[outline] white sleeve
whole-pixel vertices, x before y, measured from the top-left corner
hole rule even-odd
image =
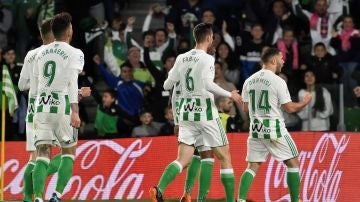
[[[24,91],[30,89],[30,77],[32,73],[31,71],[30,73],[31,67],[31,65],[28,61],[30,56],[29,53],[28,53],[25,58],[24,61],[23,67],[22,67],[18,84],[18,87],[20,91]]]
[[[121,72],[120,69],[119,65],[118,65],[115,57],[112,53],[112,48],[105,46],[104,51],[104,61],[106,64],[108,68],[115,76],[119,76]]]
[[[224,97],[231,97],[231,93],[230,92],[225,90],[219,86],[215,83],[214,83],[213,79],[207,78],[206,77],[203,81],[206,89],[207,90],[216,95]]]
[[[287,85],[285,81],[281,79],[279,79],[278,85],[276,87],[277,91],[277,95],[279,100],[278,100],[281,105],[284,104],[291,102],[292,102],[289,91],[287,87]]]
[[[178,70],[177,71],[178,67],[179,59],[180,58],[179,55],[176,59],[176,60],[173,67],[169,72],[168,74],[168,78],[165,81],[163,85],[164,89],[167,90],[171,90],[176,82],[178,81],[180,76]]]
[[[70,78],[68,86],[69,98],[70,103],[78,103],[78,75],[79,73],[77,69],[69,69],[69,72]]]
[[[37,64],[38,62],[36,57],[35,61],[36,59],[35,64],[33,69],[34,83],[33,81],[34,85],[33,87],[32,85],[33,90],[32,90],[36,96],[38,93],[38,89],[39,75],[39,71],[38,67],[39,68]]]
[[[243,101],[244,102],[249,102],[249,96],[247,90],[247,86],[248,82],[246,81],[243,86],[242,91],[242,95],[241,93]]]
[[[308,120],[309,116],[309,104],[307,105],[298,112],[297,111],[297,115],[298,115],[300,119],[304,120]],[[302,101],[304,96],[305,91],[303,89],[299,91],[298,94],[299,101]]]
[[[235,49],[235,43],[233,39],[229,34],[230,33],[227,33],[223,34],[224,41],[229,44],[229,45],[233,52]]]
[[[142,32],[148,31],[151,23],[152,17],[152,15],[147,15],[144,21],[142,29]]]
[[[74,69],[78,71],[78,75],[81,71],[82,72],[84,65],[84,55],[82,51],[78,49],[76,49],[71,57],[72,57],[70,63],[70,69]]]
[[[174,125],[179,125],[179,121],[177,117],[176,102],[176,93],[177,89],[176,84],[173,89],[171,97],[171,101],[172,111],[174,119]]]
[[[203,76],[201,77],[205,80],[206,79],[210,79],[214,80],[215,76],[215,69],[214,64],[215,60],[214,57],[211,56],[207,54],[206,57],[207,55],[206,63],[204,65],[204,69],[202,73]]]

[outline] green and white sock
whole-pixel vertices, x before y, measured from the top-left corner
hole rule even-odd
[[[249,169],[246,169],[242,175],[240,182],[239,189],[238,198],[244,200],[246,200],[247,195],[250,187],[256,174],[255,173],[254,171],[248,168]]]
[[[181,164],[177,161],[175,160],[166,167],[162,175],[158,184],[158,188],[162,194],[164,191],[167,185],[174,180],[177,175],[181,172],[183,168]]]
[[[59,168],[61,161],[61,155],[60,153],[56,155],[50,160],[49,166],[47,172],[47,174],[48,176],[53,174],[57,172]]]
[[[235,202],[234,195],[234,174],[233,169],[222,169],[220,170],[221,180],[223,185],[225,189],[226,197],[226,202]]]
[[[67,154],[63,154],[61,157],[61,160],[60,165],[58,169],[58,177],[57,181],[56,190],[55,188],[58,197],[61,198],[61,194],[62,194],[66,186],[72,175],[74,162],[74,155]]]
[[[287,182],[290,194],[291,200],[291,202],[298,202],[299,200],[300,183],[300,179],[299,168],[287,168]]]
[[[214,161],[214,158],[206,158],[201,160],[200,172],[199,183],[198,201],[201,202],[199,201],[203,202],[206,201],[206,197],[208,193],[210,186],[212,178],[212,174]]]
[[[184,189],[184,193],[191,194],[193,187],[194,184],[199,170],[201,161],[200,160],[200,156],[194,155],[193,156],[192,161],[189,165],[187,169],[187,173],[186,178]]]
[[[32,173],[36,163],[36,162],[32,160],[30,161],[29,161],[25,169],[24,176],[24,184],[23,189],[24,201],[27,202],[31,202],[32,200],[33,190],[33,186]]]
[[[43,157],[37,157],[36,160],[36,164],[33,171],[33,187],[35,198],[43,198],[44,187],[47,175],[47,171],[50,160],[49,158]]]

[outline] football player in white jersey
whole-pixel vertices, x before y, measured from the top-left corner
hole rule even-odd
[[[289,188],[291,201],[295,202],[299,201],[300,178],[299,171],[298,152],[295,144],[285,126],[281,108],[282,107],[289,113],[293,113],[299,111],[303,108],[310,102],[312,98],[311,94],[306,94],[301,102],[296,103],[291,101],[290,95],[285,81],[276,74],[280,73],[284,63],[282,54],[277,48],[269,48],[263,54],[261,58],[264,67],[247,79],[243,85],[242,96],[244,104],[244,111],[248,112],[251,121],[250,125],[249,134],[247,145],[247,155],[246,159],[248,166],[241,178],[240,183],[238,200],[245,201],[250,186],[262,162],[266,161],[269,154],[279,161],[283,161],[287,167],[287,181]]]
[[[34,70],[35,86],[37,98],[35,103],[34,126],[34,137],[37,153],[36,164],[33,173],[33,182],[35,201],[39,202],[43,201],[43,194],[46,175],[50,160],[51,147],[54,142],[53,137],[55,137],[60,145],[62,154],[60,165],[58,171],[58,178],[55,191],[49,201],[61,201],[60,199],[63,191],[72,174],[76,144],[77,144],[77,131],[74,129],[80,127],[80,120],[78,112],[78,86],[77,84],[78,74],[82,71],[84,63],[84,56],[81,50],[75,48],[69,45],[73,34],[71,22],[71,16],[67,13],[61,13],[54,16],[52,23],[52,32],[55,38],[55,41],[47,45],[42,46],[35,57],[36,63]]]
[[[212,24],[201,23],[194,27],[193,33],[196,43],[195,48],[185,53],[178,56],[174,66],[170,72],[168,77],[164,84],[164,90],[171,90],[175,84],[179,82],[181,93],[179,97],[179,117],[178,158],[167,166],[157,186],[149,189],[150,197],[153,202],[163,201],[162,195],[167,185],[191,162],[194,149],[197,148],[201,151],[201,147],[211,147],[219,160],[221,168],[221,180],[225,188],[226,198],[226,202],[234,202],[234,177],[229,150],[228,141],[224,129],[221,124],[217,110],[214,101],[214,94],[226,97],[231,97],[237,102],[241,103],[241,98],[237,91],[228,92],[214,83],[214,58],[206,53],[213,40]]]

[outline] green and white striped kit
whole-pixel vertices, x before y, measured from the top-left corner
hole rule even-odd
[[[70,115],[70,105],[69,96],[67,95],[63,95],[56,92],[46,93],[47,92],[42,92],[38,98],[36,105],[36,112],[38,113],[42,112],[60,114]]]

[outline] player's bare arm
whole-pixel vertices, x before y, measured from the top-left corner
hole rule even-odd
[[[306,92],[304,95],[303,100],[299,102],[290,102],[282,105],[282,107],[287,111],[285,112],[292,113],[297,112],[304,108],[307,104],[309,104],[312,98],[312,95],[310,93]]]
[[[71,111],[72,109],[71,118],[71,126],[73,126],[75,128],[79,128],[81,123],[81,121],[79,117],[79,110],[78,103],[71,103]]]

